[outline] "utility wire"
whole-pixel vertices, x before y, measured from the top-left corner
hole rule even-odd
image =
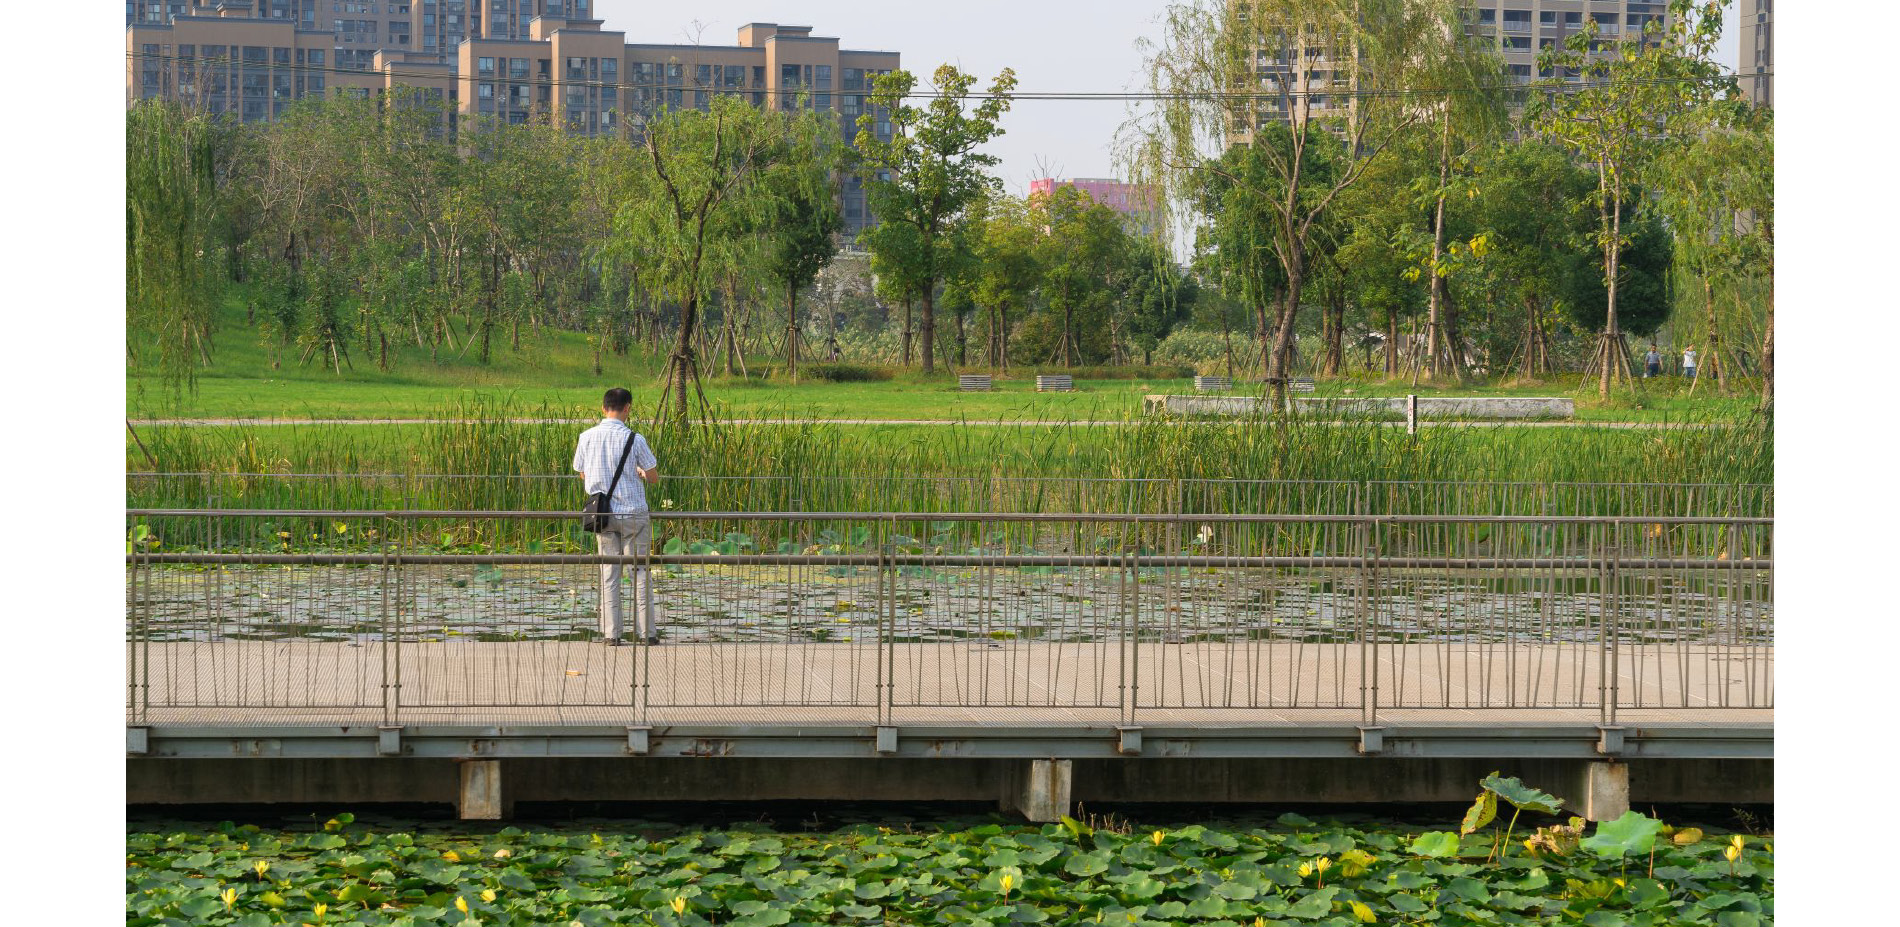
[[[1007,94],[1010,101],[1093,101],[1122,102],[1203,100],[1255,100],[1288,97],[1322,96],[1357,99],[1404,97],[1441,97],[1457,94],[1493,92],[1566,92],[1612,85],[1637,85],[1652,86],[1715,83],[1759,77],[1773,77],[1769,71],[1758,74],[1729,74],[1706,78],[1661,78],[1566,82],[1562,87],[1538,83],[1515,83],[1458,88],[1325,88],[1317,90],[1255,90],[1168,92],[1140,91],[1023,91]],[[806,87],[769,89],[688,84],[614,82],[534,76],[515,77],[456,74],[452,80],[540,87],[586,87],[621,90],[657,90],[734,95],[762,94],[785,98],[816,93],[871,97],[873,90],[816,90]],[[417,71],[352,69],[333,65],[279,64],[230,58],[185,58],[181,56],[127,51],[127,59],[168,62],[201,62],[214,65],[225,64],[246,70],[266,67],[277,73],[317,74],[438,81],[449,75]],[[926,100],[947,98],[948,94],[926,90],[912,90],[905,98]],[[993,95],[974,91],[967,98],[984,99]]]

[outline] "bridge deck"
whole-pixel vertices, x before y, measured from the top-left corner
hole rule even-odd
[[[1365,699],[1372,699],[1382,725],[1500,724],[1597,725],[1605,687],[1613,686],[1618,722],[1677,725],[1772,725],[1773,648],[1623,643],[1610,675],[1596,646],[1585,644],[1321,644],[1282,642],[898,644],[886,650],[872,643],[684,643],[651,648],[565,641],[385,643],[229,641],[155,643],[134,650],[134,690],[144,681],[144,710],[128,717],[133,724],[244,728],[281,726],[711,724],[762,727],[887,724],[935,727],[1289,726],[1363,724]],[[385,680],[400,685],[386,702]],[[1121,679],[1133,679],[1133,693],[1122,692]]]

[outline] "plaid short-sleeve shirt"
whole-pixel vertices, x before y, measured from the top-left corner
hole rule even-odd
[[[572,466],[575,471],[583,474],[587,494],[606,492],[627,441],[633,442],[624,471],[614,489],[611,499],[612,511],[617,514],[639,513],[648,511],[643,482],[637,477],[634,467],[649,469],[657,467],[657,461],[643,436],[636,434],[624,422],[610,418],[582,433],[577,444]]]

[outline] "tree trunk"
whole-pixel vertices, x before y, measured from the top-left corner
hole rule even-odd
[[[1728,391],[1728,385],[1726,373],[1727,359],[1721,352],[1721,335],[1712,290],[1712,285],[1706,273],[1703,277],[1703,286],[1708,327],[1707,361],[1706,367],[1714,371],[1718,393],[1726,395]]]
[[[1074,343],[1073,334],[1073,315],[1072,308],[1065,298],[1064,302],[1062,336],[1060,354],[1062,361],[1062,366],[1067,367],[1075,366],[1070,349]]]
[[[1399,335],[1397,317],[1397,312],[1388,310],[1386,314],[1385,341],[1383,354],[1384,364],[1384,373],[1387,378],[1395,376],[1399,371],[1398,339]]]
[[[491,335],[496,315],[500,281],[500,252],[492,252],[490,280],[485,303],[484,313],[480,326],[480,363],[486,366],[491,362]]]
[[[1604,334],[1599,375],[1599,397],[1607,400],[1617,373],[1616,369],[1621,360],[1621,336],[1618,319],[1616,298],[1620,255],[1620,230],[1621,208],[1619,191],[1610,189],[1609,194],[1613,197],[1610,212],[1610,236],[1605,245],[1607,276],[1606,324]],[[1602,172],[1606,169],[1600,163],[1598,171]]]
[[[796,302],[796,285],[788,282],[788,307],[786,341],[785,347],[788,369],[793,384],[797,384],[797,365],[799,332]]]
[[[689,414],[689,385],[697,375],[695,340],[698,318],[696,297],[689,292],[682,306],[679,332],[668,364],[674,403],[674,411],[679,422],[687,422]]]
[[[1760,364],[1762,379],[1761,407],[1765,410],[1772,411],[1774,399],[1774,310],[1771,293],[1765,323],[1764,335],[1761,350]]]
[[[1439,187],[1436,197],[1433,222],[1433,241],[1431,257],[1426,346],[1427,355],[1426,368],[1427,376],[1435,379],[1439,373],[1443,336],[1441,315],[1444,297],[1444,279],[1439,273],[1439,264],[1443,253],[1445,197],[1444,189],[1448,179],[1450,160],[1450,109],[1447,103],[1443,109],[1439,171]]]
[[[959,312],[956,316],[956,366],[961,367],[967,367],[967,343],[966,314]]]
[[[913,329],[912,324],[913,298],[910,294],[906,294],[904,306],[904,321],[902,331],[902,364],[907,367],[911,366]]]
[[[1285,298],[1276,323],[1272,350],[1269,355],[1267,377],[1273,390],[1275,406],[1283,405],[1286,397],[1286,383],[1295,323],[1303,283],[1304,257],[1299,246],[1296,242],[1287,252],[1287,280]]]
[[[935,361],[933,352],[934,342],[934,291],[936,280],[928,279],[924,281],[922,296],[922,310],[921,351],[924,373],[929,374],[934,371]]]
[[[1324,339],[1324,353],[1321,372],[1323,376],[1336,377],[1341,374],[1344,363],[1343,340],[1343,324],[1345,309],[1345,297],[1343,292],[1336,292],[1331,294],[1327,313],[1323,317]]]

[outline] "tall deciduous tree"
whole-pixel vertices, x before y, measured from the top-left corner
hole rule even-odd
[[[1043,277],[1042,256],[1039,246],[1042,232],[1026,202],[1019,198],[999,195],[985,202],[971,285],[984,319],[985,365],[1007,371],[1010,355],[1008,349],[1012,325],[1027,312]]]
[[[1660,142],[1688,129],[1687,118],[1727,83],[1711,55],[1721,29],[1721,4],[1712,0],[1671,0],[1666,29],[1661,20],[1651,21],[1638,33],[1620,41],[1603,35],[1594,20],[1582,31],[1540,53],[1539,66],[1554,72],[1531,99],[1527,112],[1535,129],[1571,148],[1596,169],[1599,228],[1596,236],[1606,294],[1604,320],[1595,359],[1600,395],[1607,398],[1615,381],[1632,377],[1630,357],[1619,314],[1618,262],[1625,245],[1624,214],[1647,157],[1657,150]]]
[[[615,223],[616,236],[625,256],[643,256],[652,284],[679,304],[679,323],[663,377],[663,397],[655,418],[664,418],[669,410],[682,422],[690,417],[690,395],[697,393],[702,414],[711,415],[698,371],[696,340],[700,306],[720,282],[756,256],[756,241],[748,234],[774,206],[772,174],[809,163],[822,139],[837,131],[822,114],[762,111],[728,95],[714,97],[707,111],[665,111],[645,125],[645,154],[635,187],[621,204]]]
[[[1168,190],[1171,203],[1198,202],[1205,172],[1224,173],[1227,183],[1247,187],[1273,231],[1267,243],[1285,278],[1266,355],[1267,377],[1276,394],[1283,396],[1298,310],[1310,269],[1315,232],[1341,193],[1360,180],[1367,168],[1391,149],[1391,141],[1426,115],[1410,94],[1432,38],[1445,21],[1435,4],[1403,0],[1189,0],[1169,6],[1162,41],[1146,46],[1148,81],[1159,102],[1124,129],[1124,152],[1137,178]],[[1347,103],[1321,112],[1315,109],[1307,70],[1321,64],[1344,74],[1349,87],[1327,89]],[[1257,178],[1232,170],[1210,152],[1243,143],[1261,151],[1268,169]],[[1309,174],[1311,148],[1335,138],[1345,153],[1344,163],[1329,177],[1317,180]],[[1276,78],[1260,69],[1269,62],[1290,69]]]
[[[1003,133],[998,120],[1009,108],[1016,79],[1013,70],[1003,69],[974,108],[969,105],[975,78],[945,64],[933,74],[934,97],[922,108],[905,103],[917,82],[912,74],[900,69],[876,78],[871,107],[888,113],[893,132],[888,140],[876,134],[877,118],[869,112],[860,117],[856,146],[867,178],[867,201],[880,224],[866,233],[869,246],[889,266],[902,266],[921,303],[921,352],[926,373],[934,369],[934,299],[938,282],[954,274],[968,257],[967,249],[972,237],[957,234],[957,226],[967,220],[970,208],[999,185],[988,172],[999,159],[976,149]]]
[[[1097,359],[1083,351],[1078,324],[1100,333],[1105,327],[1109,279],[1127,245],[1119,216],[1075,187],[1061,186],[1035,204],[1035,212],[1047,230],[1042,242],[1044,275],[1042,293],[1058,332],[1049,358],[1068,368]]]
[[[810,286],[837,253],[835,236],[845,228],[831,181],[835,157],[830,151],[804,153],[808,160],[788,162],[785,168],[776,172],[770,185],[771,201],[768,220],[761,230],[766,237],[766,265],[775,283],[785,291],[787,302],[785,356],[792,383],[796,383],[801,326],[799,320],[797,301],[799,291]]]

